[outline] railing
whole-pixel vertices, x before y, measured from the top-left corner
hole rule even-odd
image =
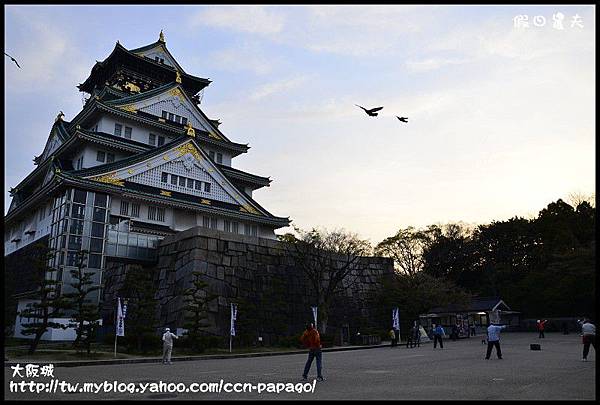
[[[162,237],[131,232],[125,232],[109,229],[108,232],[108,238],[105,249],[105,256],[142,260],[155,260],[157,256],[157,249]]]

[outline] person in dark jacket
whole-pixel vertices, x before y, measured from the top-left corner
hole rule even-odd
[[[316,358],[317,370],[317,381],[323,381],[324,379],[322,375],[322,354],[321,349],[322,347],[319,333],[313,323],[309,323],[300,340],[309,350],[307,362],[306,362],[303,374],[303,379],[306,380],[312,364],[312,360]]]

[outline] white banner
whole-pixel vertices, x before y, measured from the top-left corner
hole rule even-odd
[[[316,306],[312,306],[311,308],[312,310],[314,322],[314,327],[318,329],[317,318],[318,311],[318,307]]]
[[[393,308],[392,314],[393,328],[394,329],[399,331],[400,330],[399,315],[399,310],[396,306],[396,308]]]
[[[231,304],[231,321],[230,332],[231,336],[235,336],[236,334],[235,326],[235,322],[237,318],[237,305],[232,303]]]
[[[116,330],[116,336],[124,336],[124,315],[122,310],[120,298],[118,296],[117,301],[117,309]]]

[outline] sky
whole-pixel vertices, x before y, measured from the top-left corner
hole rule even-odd
[[[10,202],[8,191],[34,169],[32,158],[42,152],[54,119],[61,109],[69,121],[82,109],[82,93],[75,87],[87,78],[93,65],[109,56],[117,40],[129,50],[155,42],[163,29],[167,47],[187,73],[213,80],[203,95],[201,108],[211,119],[221,119],[220,130],[233,142],[250,144],[250,151],[232,160],[233,167],[273,179],[271,186],[255,191],[254,198],[274,215],[288,217],[300,228],[344,229],[376,243],[404,228],[456,222],[484,224],[517,216],[531,218],[550,203],[573,193],[589,195],[595,192],[595,27],[594,6],[244,6],[5,6],[5,51],[18,60],[22,70],[5,56],[5,214]],[[377,117],[369,117],[355,105],[384,108]],[[515,27],[515,16],[527,16],[528,27]],[[553,15],[563,14],[563,30],[554,27]],[[396,115],[409,117],[409,123],[398,122]]]

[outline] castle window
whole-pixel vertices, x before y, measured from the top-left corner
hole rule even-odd
[[[184,125],[186,125],[188,120],[186,119],[188,118],[182,117],[181,119],[181,123]]]
[[[122,130],[122,125],[117,123],[115,123],[114,135],[119,136],[121,136]]]
[[[156,220],[156,215],[157,207],[151,206],[149,206],[148,209],[148,219],[151,220]]]
[[[131,208],[131,215],[132,217],[139,218],[140,204],[136,203],[132,203]]]
[[[104,164],[105,158],[105,152],[103,151],[98,151],[97,154],[97,161],[99,162],[103,162]]]
[[[217,218],[211,217],[210,220],[210,228],[215,229],[217,229]]]
[[[202,182],[197,180],[195,182],[195,189],[201,191],[202,189]]]
[[[162,118],[164,119],[168,119],[168,112],[163,110],[162,113]]]
[[[173,121],[174,121],[174,114],[172,113],[168,113],[168,120]]]
[[[165,138],[162,136],[158,136],[158,145],[159,147],[163,145],[165,142]]]
[[[181,116],[177,115],[175,115],[175,122],[180,123],[181,123]]]
[[[208,193],[210,193],[211,184],[209,183],[204,183],[204,191]]]
[[[165,208],[157,208],[157,221],[164,222],[165,218]]]
[[[107,163],[114,162],[115,157],[114,154],[110,153],[107,153],[106,157],[106,161]]]
[[[229,232],[230,232],[231,228],[231,222],[228,220],[224,220],[224,231]]]
[[[215,152],[213,151],[209,151],[209,157],[213,162],[215,159]]]
[[[125,127],[125,138],[130,139],[131,139],[132,132],[132,128],[130,127]]]
[[[121,201],[120,208],[120,214],[123,215],[128,216],[129,214],[129,202],[125,201]]]
[[[238,234],[239,232],[239,223],[237,222],[232,222],[231,225],[231,229],[232,233]]]
[[[168,181],[168,173],[164,172],[162,172],[161,181],[163,183],[167,183]]]
[[[188,178],[187,181],[187,188],[193,189],[194,187],[194,180]]]
[[[149,144],[154,146],[155,144],[156,146],[156,135],[154,134],[149,134]]]
[[[209,217],[203,216],[203,227],[204,227],[208,228],[210,225],[210,221]]]
[[[177,185],[178,181],[178,176],[176,175],[171,174],[171,184],[173,185]]]
[[[186,178],[180,176],[179,179],[179,186],[185,187],[186,183]]]
[[[222,153],[217,153],[216,155],[216,159],[217,163],[222,163],[222,157],[223,157]]]

